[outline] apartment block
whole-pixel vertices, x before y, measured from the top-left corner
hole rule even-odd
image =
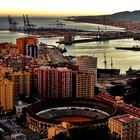
[[[76,97],[79,98],[93,98],[94,96],[94,88],[95,74],[93,73],[89,73],[77,72],[76,75]]]
[[[11,79],[14,83],[14,97],[18,97],[22,96],[29,97],[30,95],[30,78],[31,74],[28,72],[24,72],[18,71],[20,72],[15,72],[11,74]]]
[[[0,105],[2,108],[2,110],[7,111],[12,111],[13,109],[13,101],[14,87],[14,83],[12,81],[5,79],[1,77],[0,80]]]
[[[79,67],[79,71],[89,73],[94,73],[95,75],[95,85],[97,81],[97,58],[96,57],[88,56],[78,56],[77,58],[77,62],[76,62]]]
[[[116,136],[120,138],[122,140],[139,140],[140,138],[140,118],[138,118],[129,114],[125,114],[125,115],[118,116],[110,118],[108,124],[108,126],[111,132],[112,133],[116,134]]]
[[[38,86],[38,95],[39,97],[44,99],[55,98],[65,98],[72,97],[72,70],[65,68],[66,67],[60,68],[55,68],[45,67],[41,67],[37,69]]]

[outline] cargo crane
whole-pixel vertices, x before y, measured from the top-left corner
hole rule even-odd
[[[17,24],[18,24],[9,14],[8,16],[9,26],[9,30],[13,31],[17,29]]]
[[[61,27],[65,26],[65,24],[58,20],[55,20],[57,21],[49,24],[50,25],[55,25],[57,29],[58,28],[63,28]]]
[[[25,15],[23,15],[24,24],[25,28],[27,25]]]
[[[24,25],[24,27],[30,29],[35,26],[37,25],[32,24],[29,20],[28,15],[23,15]]]
[[[37,25],[33,24],[29,21],[28,15],[26,15],[26,20],[27,26],[32,27],[33,27]]]

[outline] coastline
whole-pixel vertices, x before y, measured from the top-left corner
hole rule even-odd
[[[63,20],[68,21],[80,23],[81,22],[82,23],[97,24],[99,25],[112,27],[121,29],[125,30],[128,23],[129,22],[123,21],[123,25],[120,21],[120,23],[117,21],[111,21],[105,22],[104,19],[99,20],[99,18],[95,19],[97,18],[93,16],[93,18],[92,20],[92,16],[87,16],[87,17],[90,17],[85,19],[84,17],[86,17],[86,16],[80,17],[81,16],[76,16],[78,17],[74,17],[65,19]],[[131,26],[134,26],[135,24],[134,22]],[[129,28],[131,29],[132,27]]]

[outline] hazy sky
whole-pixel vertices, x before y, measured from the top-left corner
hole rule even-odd
[[[50,16],[59,16],[57,15],[64,16],[85,15],[94,15],[105,14],[109,14],[121,11],[127,11],[140,10],[140,0],[0,0],[0,15],[18,15],[29,14],[33,16],[37,15]]]

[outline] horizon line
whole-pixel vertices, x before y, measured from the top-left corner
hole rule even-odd
[[[80,14],[81,13],[77,14],[79,13],[75,14],[68,13],[70,14],[66,13],[68,14],[55,14],[51,13],[47,15],[43,14],[39,13],[41,14],[30,13],[26,13],[19,15],[21,14],[12,14],[14,13],[10,14],[6,14],[0,13],[0,17],[7,17],[9,15],[15,17],[22,17],[24,15],[29,15],[31,17],[70,17],[85,16],[105,16],[114,14],[124,12],[131,12],[140,11],[140,10],[135,10],[131,11],[127,10],[129,11],[120,11],[112,13],[104,13],[106,12],[102,13],[85,13],[87,14],[83,13],[85,14],[82,13]]]

